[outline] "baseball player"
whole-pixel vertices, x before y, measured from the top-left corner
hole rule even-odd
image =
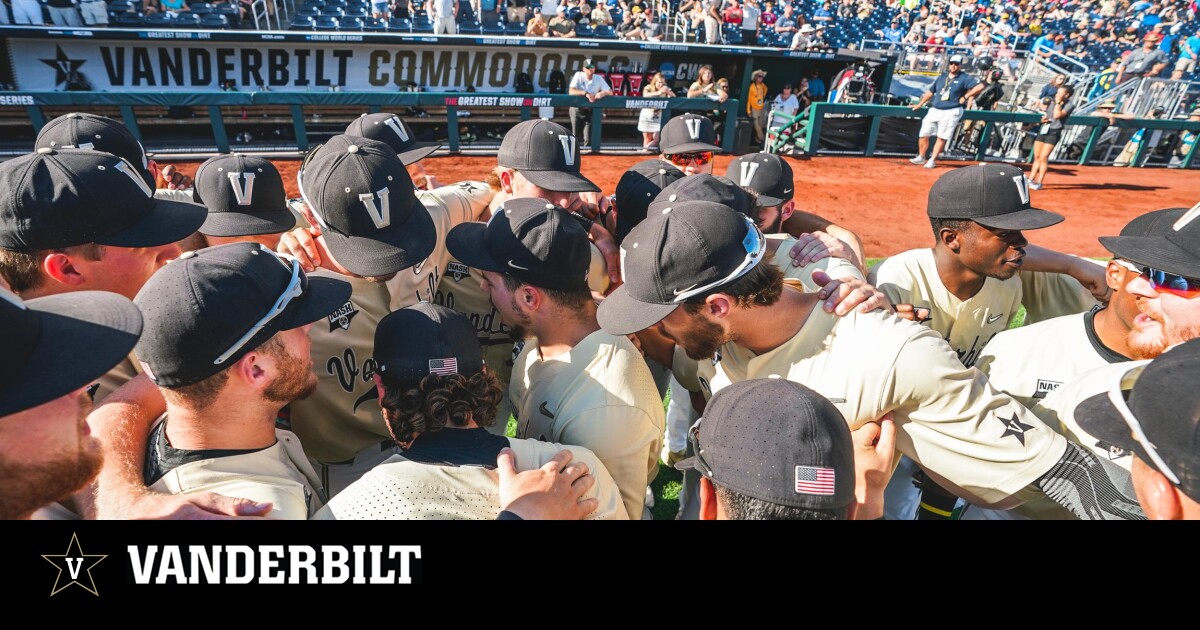
[[[802,383],[831,400],[853,429],[893,413],[897,430],[897,448],[937,479],[976,504],[1006,506],[1020,502],[1027,489],[1042,490],[1057,501],[1071,503],[1083,518],[1141,518],[1141,514],[1117,488],[1126,473],[1098,462],[1077,444],[1070,443],[1006,395],[992,388],[980,371],[962,366],[940,335],[926,327],[877,311],[838,317],[816,308],[818,298],[785,282],[778,268],[763,261],[765,240],[752,220],[717,205],[684,203],[666,214],[653,215],[632,231],[623,244],[627,281],[600,304],[598,319],[604,330],[617,336],[657,326],[696,362],[697,373],[676,375],[712,394],[737,381],[774,377]],[[1076,496],[1083,496],[1083,506],[1073,503]]]
[[[362,137],[386,143],[396,151],[397,156],[406,167],[416,189],[421,190],[433,190],[438,188],[436,178],[426,172],[421,161],[441,148],[440,144],[423,143],[416,140],[416,136],[411,127],[396,115],[388,113],[363,114],[349,124],[344,133],[351,136]]]
[[[1032,410],[1044,420],[1095,453],[1098,457],[1129,469],[1132,464],[1129,451],[1093,436],[1080,427],[1080,404],[1090,397],[1110,390],[1119,382],[1125,390],[1136,375],[1136,369],[1170,348],[1200,336],[1200,270],[1200,204],[1184,213],[1156,236],[1133,236],[1101,237],[1100,241],[1116,258],[1131,262],[1131,266],[1142,271],[1126,287],[1134,297],[1139,311],[1127,339],[1133,362],[1107,365],[1083,374],[1058,388],[1041,400]]]
[[[759,379],[731,384],[713,397],[704,417],[689,434],[694,455],[675,465],[680,470],[696,470],[700,475],[700,520],[824,520],[875,519],[882,515],[883,489],[891,473],[895,444],[895,425],[889,418],[877,424],[866,423],[852,435],[842,414],[825,397],[797,383],[781,379]]]
[[[495,464],[502,450],[512,449],[519,469],[537,469],[566,447],[591,470],[597,482],[586,496],[597,499],[598,508],[587,516],[594,519],[627,519],[618,489],[605,468],[590,450],[576,446],[568,447],[530,439],[511,439],[490,434],[485,427],[495,417],[494,409],[501,396],[499,383],[485,366],[475,327],[465,316],[445,307],[423,302],[388,315],[376,330],[374,348],[378,369],[374,375],[384,416],[392,434],[404,451],[379,465],[328,503],[314,518],[319,520],[496,519],[500,510]]]
[[[660,160],[672,164],[687,175],[702,173],[712,174],[714,157],[723,150],[716,144],[716,133],[712,121],[703,116],[691,113],[673,117],[663,126],[660,136]]]
[[[92,406],[90,384],[130,353],[142,331],[142,315],[127,298],[108,292],[80,291],[25,301],[0,287],[0,322],[5,332],[0,338],[0,349],[6,361],[0,383],[0,472],[10,484],[0,496],[0,519],[57,519],[78,518],[76,506],[65,507],[58,501],[69,502],[71,495],[89,483],[102,467],[101,443],[90,433],[86,417]]]
[[[152,278],[134,300],[145,316],[145,334],[136,349],[146,376],[158,386],[166,400],[167,412],[152,428],[147,440],[143,479],[152,490],[172,494],[216,492],[273,506],[268,518],[305,520],[324,504],[324,491],[295,434],[275,427],[279,409],[289,402],[310,395],[317,387],[306,328],[322,321],[350,298],[350,284],[337,279],[306,276],[296,260],[280,256],[258,243],[236,243],[187,253]]]
[[[527,339],[514,364],[510,395],[518,422],[517,436],[587,447],[599,457],[619,487],[627,515],[642,517],[647,485],[656,475],[664,425],[662,402],[642,355],[628,338],[602,332],[595,320],[595,305],[587,285],[590,258],[586,231],[566,214],[542,199],[513,199],[505,202],[488,224],[465,224],[452,230],[447,244],[457,259],[482,270],[493,302],[516,337]]]
[[[963,56],[955,54],[949,58],[947,71],[939,76],[911,109],[917,111],[932,101],[932,107],[923,118],[919,133],[919,143],[918,154],[909,161],[918,165],[923,164],[926,169],[936,168],[936,160],[941,154],[946,144],[952,139],[958,124],[962,119],[966,103],[983,91],[985,86],[970,74],[962,71]],[[929,136],[936,136],[932,154],[926,159],[929,149]]]
[[[15,293],[25,299],[76,291],[95,290],[110,291],[132,299],[154,272],[181,253],[175,242],[193,233],[207,219],[203,207],[155,198],[140,168],[118,156],[93,150],[44,148],[0,164],[0,179],[8,193],[0,203],[0,273]],[[128,358],[103,377],[96,399],[100,400],[137,374],[136,359]]]
[[[1196,474],[1200,461],[1197,423],[1200,419],[1200,400],[1195,385],[1200,377],[1200,341],[1192,340],[1173,348],[1144,366],[1129,365],[1134,384],[1130,387],[1112,385],[1109,389],[1084,401],[1078,411],[1081,428],[1114,448],[1131,453],[1132,480],[1136,495],[1148,518],[1156,520],[1200,520],[1200,478]]]
[[[288,206],[282,177],[270,160],[237,154],[215,156],[202,163],[196,172],[193,201],[206,207],[209,215],[199,230],[201,241],[198,248],[238,242],[258,242],[273,250],[277,247],[282,234],[294,228],[298,221]]]

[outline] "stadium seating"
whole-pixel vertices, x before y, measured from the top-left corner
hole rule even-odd
[[[202,16],[207,15],[213,12],[213,8],[211,4],[207,2],[197,2],[188,4],[188,7],[192,13]]]
[[[214,4],[213,9],[214,14],[225,16],[231,27],[236,28],[241,24],[241,10],[240,5],[228,2]]]
[[[183,11],[175,15],[174,22],[174,28],[200,28],[201,16],[191,11]]]
[[[613,27],[608,25],[602,25],[595,28],[594,31],[593,37],[597,39],[616,40],[617,36]]]
[[[392,32],[412,32],[413,28],[412,21],[406,18],[392,18],[388,23],[388,30]]]
[[[292,20],[289,26],[290,30],[313,30],[314,26],[314,20],[313,16],[307,15],[296,15]]]
[[[228,18],[220,14],[212,13],[201,17],[200,24],[202,28],[219,30],[228,29],[230,24]]]
[[[427,16],[420,15],[417,16],[411,21],[412,25],[412,31],[418,33],[433,33],[433,27],[432,23]]]
[[[595,37],[593,27],[587,24],[577,24],[575,28],[577,37],[584,38],[591,38]]]
[[[518,23],[507,23],[505,27],[505,34],[512,36],[521,36],[525,34],[526,29],[525,25]]]
[[[136,28],[144,25],[144,18],[142,13],[138,12],[127,12],[129,11],[117,14],[115,20],[115,25],[119,27],[130,28]]]
[[[144,25],[149,27],[158,28],[169,28],[175,25],[174,19],[167,13],[163,12],[159,12],[146,16],[144,20]]]
[[[346,17],[339,21],[338,30],[343,31],[359,31],[363,30],[364,24],[364,19],[359,17]]]
[[[370,32],[385,32],[389,30],[388,23],[381,18],[369,17],[363,21],[362,30]]]
[[[482,33],[485,35],[504,35],[506,32],[504,24],[498,20],[494,19],[482,22]],[[580,34],[581,38],[584,35]]]
[[[318,31],[337,31],[339,26],[339,21],[336,17],[322,15],[315,19],[314,29]]]

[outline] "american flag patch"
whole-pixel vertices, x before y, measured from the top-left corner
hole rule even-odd
[[[437,374],[444,375],[457,373],[457,362],[456,358],[447,358],[445,359],[432,359],[428,362],[430,374]]]
[[[833,495],[835,484],[835,472],[832,468],[800,466],[795,466],[795,489],[797,493],[817,495]]]

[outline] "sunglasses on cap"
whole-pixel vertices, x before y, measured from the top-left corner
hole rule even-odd
[[[676,291],[674,303],[682,303],[689,299],[736,280],[749,272],[762,261],[766,250],[766,240],[756,223],[749,216],[742,216],[748,231],[742,241],[742,246],[745,252],[745,258],[728,276],[702,286],[695,286],[682,292]]]
[[[305,293],[308,287],[308,280],[298,261],[294,258],[285,254],[279,254],[260,244],[259,249],[279,261],[291,274],[290,281],[269,311],[240,338],[231,345],[224,353],[214,360],[214,364],[220,365],[230,358],[256,335],[265,328],[268,323],[283,313],[292,300],[301,296]]]
[[[688,153],[684,153],[669,155],[668,157],[672,164],[682,167],[694,162],[695,164],[700,166],[708,164],[713,159],[713,154],[710,150],[704,152]]]
[[[696,469],[707,478],[711,479],[713,476],[713,471],[706,461],[703,456],[704,450],[700,444],[699,439],[699,429],[704,417],[700,417],[688,432],[687,439],[692,448],[694,455]]]
[[[1148,365],[1142,364],[1129,369],[1116,375],[1116,382],[1107,392],[1109,400],[1125,422],[1130,430],[1133,438],[1145,451],[1156,468],[1175,485],[1180,485],[1180,479],[1159,454],[1156,447],[1146,434],[1144,429],[1128,405],[1123,385],[1128,378],[1137,379]]]
[[[1169,293],[1187,299],[1193,299],[1200,296],[1200,279],[1191,278],[1157,269],[1147,266],[1139,267],[1129,262],[1119,259],[1114,259],[1114,262],[1146,279],[1157,293]]]

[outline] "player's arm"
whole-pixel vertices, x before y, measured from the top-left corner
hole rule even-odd
[[[563,443],[587,447],[604,464],[620,492],[627,513],[634,519],[640,519],[645,498],[645,489],[650,480],[650,465],[652,456],[656,460],[665,427],[664,411],[659,400],[656,410],[647,410],[630,406],[601,408],[587,411],[558,421],[560,430],[556,439]]]
[[[504,448],[499,454],[497,468],[501,510],[515,515],[522,520],[579,520],[597,509],[598,501],[594,498],[583,498],[595,482],[586,465],[581,463],[571,463],[573,454],[565,448],[545,465],[535,470],[518,472],[515,465],[515,457],[512,449]]]
[[[104,464],[95,482],[91,505],[83,505],[88,517],[100,519],[140,519],[144,518],[203,519],[243,516],[264,516],[270,511],[271,505],[207,492],[187,495],[169,495],[151,491],[143,484],[142,473],[148,436],[153,423],[166,409],[165,401],[156,386],[143,374],[127,383],[105,399],[88,418],[89,425],[102,443]]]
[[[960,102],[964,104],[978,96],[984,89],[985,85],[981,82],[977,82],[973,87],[968,90]]]
[[[789,234],[799,238],[805,234],[817,232],[824,232],[843,242],[850,250],[847,255],[841,256],[852,262],[865,273],[863,246],[860,237],[852,231],[812,213],[801,211],[795,211],[783,224],[783,230]],[[798,267],[808,263],[804,261],[796,263]]]
[[[1111,294],[1111,290],[1108,286],[1104,267],[1079,258],[1034,245],[1028,245],[1025,249],[1025,257],[1022,266],[1022,271],[1029,271],[1064,274],[1074,278],[1090,291],[1097,300],[1106,301]]]
[[[921,97],[918,102],[910,108],[915,111],[925,107],[928,102],[933,98],[933,92],[927,90]]]
[[[857,505],[853,516],[854,520],[872,520],[882,518],[884,511],[884,493],[894,470],[896,431],[894,420],[890,414],[885,416],[878,422],[868,422],[852,432],[855,458]]]

